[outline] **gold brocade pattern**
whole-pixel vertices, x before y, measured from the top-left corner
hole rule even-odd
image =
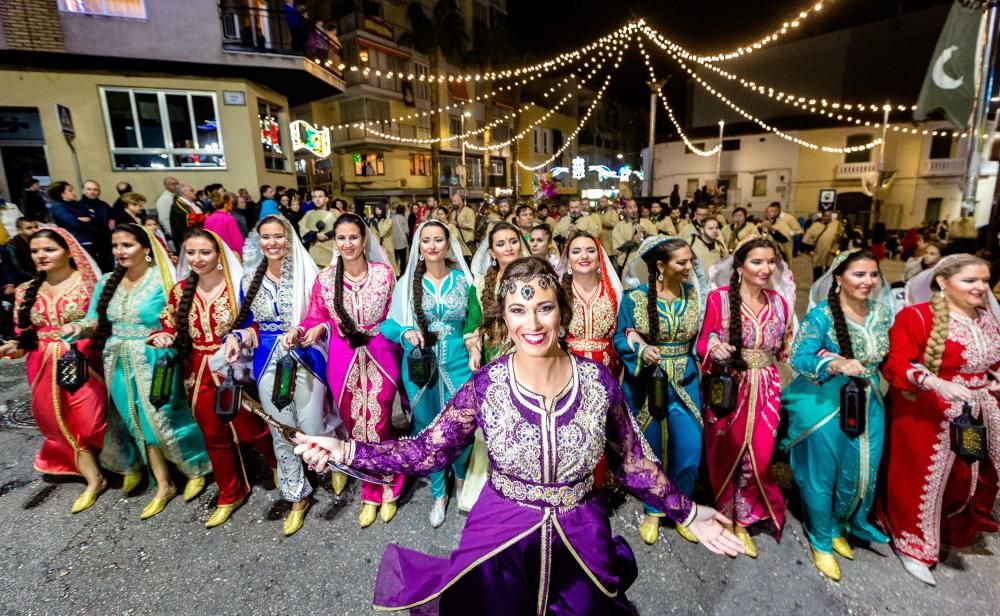
[[[489,369],[490,384],[487,389],[481,411],[484,422],[484,428],[491,436],[486,442],[493,464],[505,473],[535,482],[542,482],[541,460],[542,456],[541,429],[539,425],[530,424],[510,402],[511,398],[508,380],[508,370],[506,362],[496,362]]]
[[[568,509],[576,506],[590,493],[594,485],[594,479],[592,475],[577,483],[563,486],[527,484],[503,473],[494,471],[490,476],[491,484],[504,496],[525,505],[525,501],[540,503],[561,509]]]
[[[363,351],[356,354],[356,360],[351,367],[345,383],[347,390],[351,395],[350,411],[352,420],[351,438],[364,442],[380,442],[377,427],[382,419],[382,409],[378,402],[377,395],[383,388],[383,378],[376,362],[369,357],[367,353]]]

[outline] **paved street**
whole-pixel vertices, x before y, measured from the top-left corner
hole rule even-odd
[[[0,512],[0,614],[206,614],[368,614],[375,571],[384,546],[391,542],[445,555],[456,544],[464,518],[451,510],[445,526],[433,531],[426,522],[432,500],[424,481],[405,497],[396,520],[360,531],[356,520],[360,507],[354,482],[341,499],[322,488],[301,532],[286,540],[280,533],[287,506],[279,502],[268,473],[260,472],[252,497],[227,525],[208,532],[203,525],[213,507],[214,484],[195,502],[172,501],[163,514],[141,523],[138,514],[151,497],[150,491],[125,499],[117,488],[106,493],[92,509],[72,517],[68,510],[81,489],[79,483],[43,480],[30,465],[40,440],[31,423],[26,381],[21,362],[2,362],[0,370]],[[616,510],[612,526],[629,540],[639,562],[640,578],[628,594],[642,614],[1000,614],[1000,542],[996,538],[949,556],[935,571],[940,586],[932,590],[909,577],[886,547],[857,549],[857,562],[842,564],[844,578],[840,585],[823,579],[811,564],[795,497],[783,473],[792,516],[780,544],[767,535],[758,538],[760,558],[732,560],[716,557],[665,529],[662,541],[650,548],[637,538],[640,507],[632,498]],[[796,262],[801,298],[808,283],[808,262]],[[902,264],[889,264],[891,277],[897,277]]]

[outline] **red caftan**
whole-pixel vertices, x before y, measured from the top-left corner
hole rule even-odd
[[[618,301],[612,286],[600,282],[589,298],[583,296],[577,288],[573,285],[573,317],[568,328],[566,341],[569,351],[576,355],[597,361],[607,366],[616,378],[620,376],[621,366],[617,353],[613,346],[613,338],[617,327]]]
[[[200,291],[195,291],[188,317],[189,331],[192,341],[192,351],[184,365],[184,384],[194,416],[205,437],[206,448],[219,489],[218,506],[236,503],[250,492],[250,485],[239,447],[239,443],[248,443],[257,449],[271,468],[276,466],[269,428],[263,420],[245,409],[241,409],[234,420],[228,424],[221,421],[214,413],[216,388],[222,379],[209,369],[209,360],[222,344],[222,337],[226,335],[237,313],[237,304],[227,287],[214,299],[204,297]],[[175,317],[186,283],[183,279],[171,289],[167,304],[161,314],[162,333],[176,334]]]
[[[924,355],[933,324],[932,308],[928,302],[902,309],[889,332],[890,348],[883,370],[892,387],[883,496],[876,513],[898,552],[927,564],[937,563],[941,543],[957,547],[969,545],[980,532],[995,532],[999,528],[990,513],[998,492],[997,466],[1000,459],[1000,412],[996,398],[986,389],[988,370],[1000,369],[1000,327],[990,310],[980,310],[977,320],[953,314],[938,376],[943,379],[964,385],[974,391],[973,415],[982,418],[987,428],[988,457],[973,464],[959,458],[951,450],[949,423],[962,412],[962,403],[948,404],[933,391],[923,391],[913,382]]]

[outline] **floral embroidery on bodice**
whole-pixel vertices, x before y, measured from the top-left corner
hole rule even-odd
[[[960,315],[952,314],[950,319],[948,339],[957,342],[962,348],[962,364],[958,367],[958,371],[964,373],[984,373],[1000,360],[1000,326],[990,313],[982,311],[976,321]]]
[[[160,281],[159,274],[154,268],[150,268],[145,275],[130,288],[126,289],[123,283],[119,284],[107,306],[107,318],[113,324],[113,336],[147,336],[159,327],[158,312],[149,310],[143,310],[153,298],[152,297],[160,287]]]
[[[223,289],[216,298],[206,305],[206,300],[199,292],[195,291],[188,315],[188,327],[189,333],[196,350],[209,350],[209,347],[217,347],[221,345],[222,339],[231,329],[233,319],[236,318],[235,303],[230,296],[228,289]],[[184,291],[183,284],[176,284],[171,291],[171,300],[164,309],[164,314],[161,318],[175,326],[176,311]]]
[[[436,288],[434,284],[426,275],[423,279],[423,309],[427,319],[429,330],[449,336],[457,334],[461,335],[467,317],[470,283],[462,273],[452,269],[449,274],[440,284],[440,289]]]
[[[755,313],[745,302],[741,302],[742,330],[742,349],[764,350],[776,353],[780,351],[784,345],[787,328],[788,311],[786,302],[777,293],[764,291],[768,302],[761,309],[759,313]],[[725,293],[719,293],[722,309],[722,315],[721,340],[729,342],[730,310],[728,287]]]
[[[366,275],[361,281],[353,282],[345,277],[343,281],[343,293],[342,298],[344,309],[354,321],[358,329],[369,334],[377,333],[380,324],[384,321],[390,305],[395,278],[391,268],[384,263],[370,263]],[[340,323],[335,307],[336,277],[336,265],[332,264],[319,274],[321,293],[327,309],[334,321]]]
[[[30,311],[31,323],[37,331],[44,331],[61,328],[64,324],[82,319],[86,313],[93,291],[94,287],[81,278],[73,287],[54,298],[39,289],[36,299]],[[16,300],[19,305],[30,282],[25,282],[16,291]]]
[[[657,297],[657,310],[659,318],[659,339],[655,341],[647,341],[651,344],[680,343],[691,342],[699,333],[700,307],[698,293],[692,285],[685,283],[682,285],[683,295],[670,301]],[[647,298],[645,289],[637,289],[630,292],[630,296],[634,304],[634,318],[638,332],[643,333],[649,331],[649,321],[647,309]]]
[[[615,297],[605,292],[599,288],[597,296],[588,303],[574,288],[573,315],[568,331],[570,337],[581,339],[603,339],[610,340],[613,336],[616,328],[617,308]]]
[[[288,316],[290,316],[290,309],[283,312],[280,304],[281,296],[279,285],[273,280],[265,276],[251,305],[252,314],[256,322],[278,322],[288,326]]]

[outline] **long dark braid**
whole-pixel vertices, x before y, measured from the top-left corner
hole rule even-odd
[[[502,339],[502,319],[496,298],[497,281],[500,269],[498,260],[493,259],[484,279],[483,286],[482,310],[483,318],[481,325],[482,329],[491,343],[495,343]],[[504,221],[500,221],[493,226],[488,235],[487,246],[492,249],[494,238],[500,231],[512,231],[520,243],[522,240],[521,231],[513,225]]]
[[[38,336],[31,321],[31,311],[37,299],[38,292],[42,284],[46,279],[46,273],[41,271],[36,273],[26,288],[22,298],[22,303],[18,312],[16,322],[21,332],[18,336],[18,346],[20,350],[30,351],[38,348]],[[49,229],[40,229],[29,238],[28,245],[37,238],[43,238],[51,240],[69,253],[69,246],[62,236]],[[71,266],[74,261],[70,258]]]
[[[828,297],[828,303],[834,324],[834,329],[840,350],[840,355],[846,359],[854,359],[855,357],[847,323],[840,300],[839,286],[835,283],[830,286]],[[843,275],[851,264],[861,260],[870,260],[878,263],[872,253],[866,250],[859,250],[849,255],[833,272],[834,277]]]
[[[336,267],[335,282],[334,310],[339,322],[339,328],[341,332],[348,341],[352,349],[366,346],[371,339],[370,335],[360,330],[355,322],[344,307],[343,301],[344,279],[344,264],[343,257],[338,255]],[[357,227],[361,236],[362,240],[366,240],[368,235],[366,227],[358,216],[352,213],[345,213],[338,217],[333,226],[334,236],[338,227],[345,224],[353,225]]]
[[[658,282],[659,272],[656,266],[658,262],[669,263],[674,252],[682,248],[689,247],[688,243],[683,240],[674,238],[662,242],[652,249],[643,254],[642,258],[646,264],[649,273],[648,277],[647,300],[647,316],[649,330],[646,334],[646,340],[648,344],[656,344],[660,334],[656,287]]]
[[[117,264],[106,281],[99,297],[96,310],[98,317],[97,325],[93,343],[97,353],[102,353],[107,340],[112,335],[112,324],[107,315],[108,306],[126,273],[127,269]],[[125,233],[133,237],[140,246],[149,251],[150,259],[155,259],[148,236],[145,230],[133,223],[125,223],[117,226],[112,235]],[[152,260],[151,265],[156,264]]]
[[[747,241],[733,254],[732,273],[729,285],[729,316],[728,343],[735,348],[729,361],[730,365],[737,370],[746,370],[748,366],[746,362],[742,357],[743,340],[742,327],[742,297],[740,292],[741,280],[738,268],[744,264],[751,251],[760,248],[767,248],[772,250],[775,256],[780,259],[780,253],[772,241],[766,238],[760,238]]]
[[[192,351],[192,341],[189,329],[189,322],[190,312],[199,279],[199,275],[192,269],[185,281],[184,289],[180,299],[175,317],[175,340],[173,345],[179,356],[186,361]],[[194,228],[185,236],[184,244],[190,239],[196,237],[206,238],[213,244],[220,260],[225,257],[213,234],[198,228]]]
[[[437,334],[430,331],[426,315],[423,308],[423,279],[426,272],[426,263],[422,258],[418,258],[417,264],[414,273],[411,290],[414,317],[424,341],[426,347],[434,346],[437,341]],[[450,232],[447,225],[435,220],[428,220],[422,227],[434,226],[443,230],[446,240],[450,241]],[[418,235],[415,244],[415,249],[419,251],[420,247],[420,239]]]
[[[263,280],[269,264],[265,256],[258,265],[254,272],[252,279],[246,291],[239,311],[229,331],[236,329],[250,317],[252,310],[252,305],[262,285]],[[259,235],[261,227],[266,224],[273,223],[281,225],[286,234],[289,232],[285,225],[279,217],[272,215],[268,215],[256,224],[256,229]],[[291,241],[292,237],[287,237],[287,241]]]

